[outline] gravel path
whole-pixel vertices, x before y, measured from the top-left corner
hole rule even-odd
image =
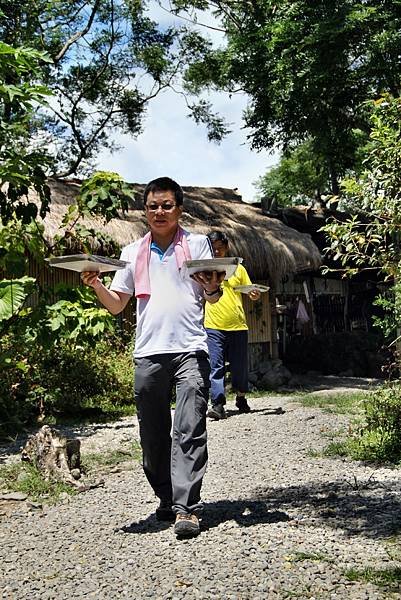
[[[401,546],[393,541],[401,525],[401,473],[396,469],[372,467],[349,461],[311,457],[310,449],[320,450],[329,442],[329,432],[347,427],[348,418],[302,407],[290,397],[271,397],[250,400],[253,410],[249,415],[238,415],[229,403],[228,420],[208,423],[210,460],[203,490],[205,509],[201,535],[195,539],[176,541],[171,525],[157,523],[153,514],[157,504],[138,463],[109,472],[103,486],[64,500],[56,506],[33,507],[26,502],[14,503],[12,511],[0,503],[0,599],[53,599],[92,598],[107,600],[123,598],[256,600],[293,598],[308,599],[358,599],[401,598],[400,591],[386,590],[369,583],[348,581],[344,573],[348,570],[369,567],[376,569],[400,568],[400,563],[394,560],[396,548],[400,559]],[[76,431],[82,440],[82,452],[105,450],[113,444],[115,448],[126,448],[139,433],[134,417],[113,424],[83,428]]]

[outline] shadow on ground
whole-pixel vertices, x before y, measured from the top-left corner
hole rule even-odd
[[[396,479],[383,483],[376,481],[370,476],[363,480],[351,479],[322,483],[311,483],[307,485],[260,489],[257,494],[257,501],[264,501],[269,510],[288,510],[294,519],[309,526],[328,526],[334,529],[340,529],[348,536],[361,535],[372,538],[384,538],[396,535],[401,531],[401,481]]]
[[[268,524],[280,522],[289,521],[290,517],[284,512],[277,510],[269,510],[264,501],[250,501],[246,500],[230,501],[223,500],[206,504],[204,514],[201,523],[201,531],[206,531],[228,521],[234,520],[241,526],[246,527],[263,523]],[[167,528],[171,525],[167,522],[159,522],[153,513],[146,518],[122,527],[115,532],[133,534],[156,533]]]
[[[267,407],[263,409],[258,409],[252,408],[248,414],[259,413],[265,415],[283,415],[286,411],[281,407]],[[227,418],[232,417],[243,417],[244,413],[240,413],[238,410],[232,409],[226,409],[226,414]]]
[[[401,530],[401,505],[400,482],[396,480],[388,481],[385,485],[370,478],[365,481],[336,481],[323,484],[311,482],[309,485],[259,489],[252,498],[237,500],[222,500],[205,504],[201,530],[207,531],[229,521],[235,521],[240,527],[249,527],[262,524],[269,525],[275,523],[291,521],[294,526],[321,527],[339,529],[348,537],[359,536],[371,538],[386,538],[397,535]],[[151,514],[146,518],[121,528],[119,532],[132,534],[149,533],[156,533],[169,527],[169,523],[161,523],[156,520],[155,515]]]

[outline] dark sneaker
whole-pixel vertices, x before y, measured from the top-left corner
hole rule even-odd
[[[235,404],[238,409],[240,413],[249,413],[251,409],[247,402],[247,399],[243,396],[241,397],[237,396]]]
[[[226,417],[226,413],[223,404],[214,404],[210,409],[207,414],[208,417],[215,420],[225,419]]]
[[[156,510],[156,519],[159,521],[163,521],[174,522],[176,515],[172,509],[172,505],[170,501],[161,500],[159,506]]]
[[[200,531],[200,526],[198,517],[194,514],[180,514],[180,513],[176,515],[174,530],[175,534],[180,537],[193,537],[198,535]]]

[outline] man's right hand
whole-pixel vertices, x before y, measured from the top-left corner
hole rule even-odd
[[[102,283],[98,276],[100,274],[96,271],[85,271],[81,273],[81,279],[84,284],[96,290],[97,289],[102,285]]]
[[[113,291],[104,286],[102,282],[99,278],[99,273],[95,271],[86,271],[81,273],[81,279],[84,284],[94,289],[98,299],[104,307],[108,309],[113,315],[119,314],[125,307],[128,303],[132,295],[126,293]]]

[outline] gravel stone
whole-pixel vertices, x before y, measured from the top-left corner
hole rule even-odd
[[[81,493],[49,507],[14,499],[14,508],[2,509],[13,502],[0,499],[0,577],[3,585],[0,597],[15,600],[80,598],[113,599],[227,600],[322,599],[381,600],[400,597],[400,590],[379,587],[365,581],[350,582],[344,574],[348,570],[401,568],[387,546],[401,528],[401,472],[389,466],[377,467],[343,459],[311,457],[310,449],[321,451],[328,442],[327,432],[348,429],[349,417],[302,407],[290,395],[249,399],[253,411],[239,416],[232,402],[227,405],[228,419],[208,423],[209,463],[202,494],[205,506],[200,535],[194,539],[176,540],[171,524],[158,522],[153,514],[159,502],[154,497],[138,462],[130,462],[130,468],[102,474],[104,485]],[[131,417],[115,423],[76,427],[65,432],[81,438],[81,454],[129,449],[138,432],[137,418]],[[17,460],[20,443],[15,447],[1,448],[2,462]]]

